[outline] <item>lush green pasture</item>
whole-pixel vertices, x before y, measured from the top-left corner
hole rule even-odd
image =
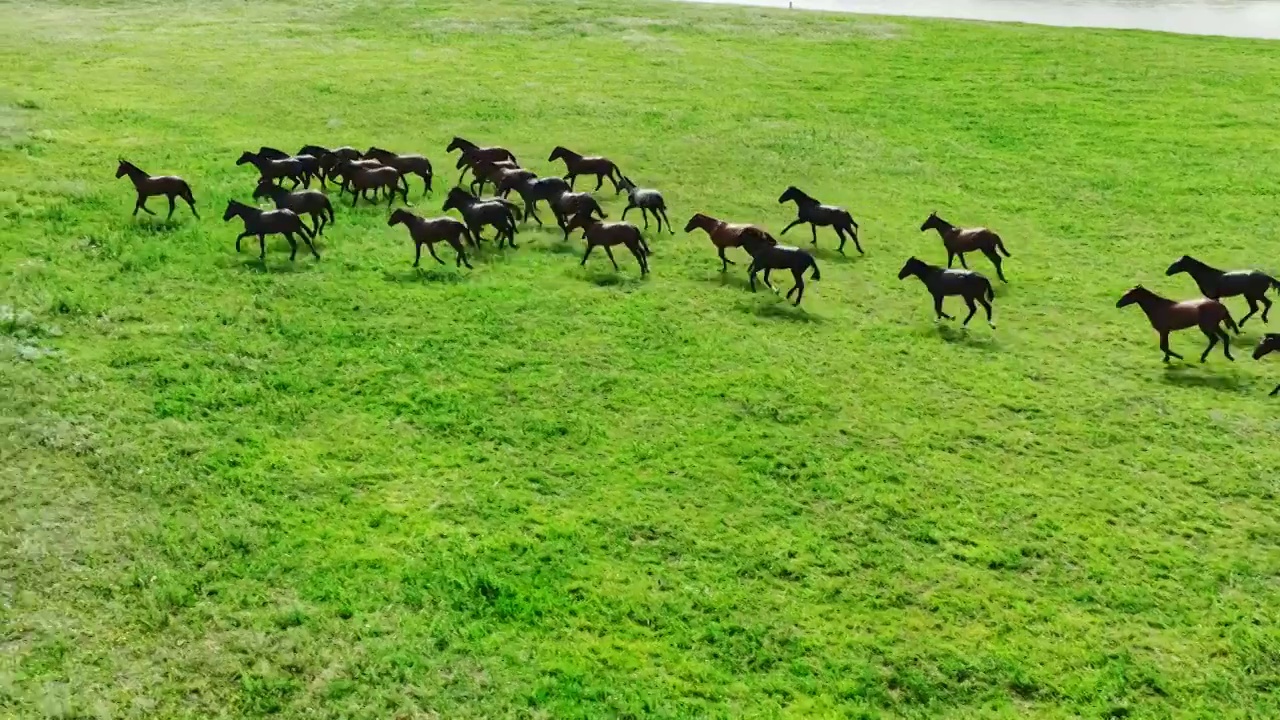
[[[824,15],[641,2],[518,0],[206,2],[6,2],[0,6],[0,709],[4,717],[590,718],[613,717],[1274,717],[1280,714],[1280,525],[1276,518],[1280,365],[1248,359],[1263,326],[1248,324],[1233,362],[1163,364],[1140,310],[1113,307],[1136,281],[1177,298],[1196,294],[1189,279],[1162,276],[1177,255],[1278,271],[1280,53],[1276,44],[1236,40]],[[387,228],[385,207],[342,208],[316,262],[275,242],[265,264],[232,248],[238,227],[219,220],[228,197],[248,199],[254,173],[233,160],[257,145],[376,145],[429,154],[441,174],[434,197],[410,199],[434,215],[455,172],[443,148],[454,134],[506,145],[538,172],[554,144],[613,156],[637,182],[664,190],[679,230],[695,210],[781,229],[794,215],[775,201],[789,183],[851,208],[863,225],[867,256],[839,257],[827,231],[817,252],[823,276],[796,311],[768,292],[749,293],[742,264],[723,275],[704,234],[653,237],[653,275],[643,281],[629,256],[615,274],[602,253],[580,269],[581,242],[531,228],[516,251],[482,252],[472,273],[426,260],[419,275],[404,228]],[[931,209],[954,221],[995,227],[1013,252],[996,303],[998,330],[935,323],[923,287],[895,279],[906,256],[945,259],[938,239],[917,229]],[[191,180],[203,217],[130,218],[132,187],[112,177],[117,156]],[[1205,342],[1195,331],[1172,343],[1194,361]]]

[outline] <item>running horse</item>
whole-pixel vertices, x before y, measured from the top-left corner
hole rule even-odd
[[[941,237],[948,254],[947,268],[951,268],[954,259],[958,254],[962,268],[967,269],[964,253],[980,250],[995,266],[999,279],[1003,282],[1007,282],[1002,270],[1001,252],[1006,257],[1011,257],[998,234],[986,228],[960,228],[942,219],[934,211],[924,222],[921,227],[921,233],[934,228]]]
[[[146,198],[158,195],[165,195],[169,203],[169,211],[166,219],[171,219],[175,209],[175,199],[181,197],[189,206],[194,216],[199,219],[190,185],[179,176],[151,176],[127,160],[120,159],[115,178],[128,176],[137,191],[137,199],[133,213],[134,217],[140,209],[153,216],[155,213],[145,206]]]
[[[859,253],[864,254],[858,238],[858,224],[844,207],[823,204],[794,186],[789,186],[778,199],[779,205],[791,201],[797,205],[797,219],[781,231],[781,236],[798,224],[810,224],[813,238],[812,244],[816,245],[817,241],[816,229],[820,226],[832,226],[840,241],[838,252],[843,253],[847,239],[852,239]]]
[[[476,163],[481,161],[496,162],[504,160],[508,160],[518,167],[518,161],[512,152],[504,148],[495,146],[481,147],[463,138],[455,136],[447,147],[445,152],[461,151],[458,166],[462,168],[458,181],[459,186],[467,171]]]
[[[1273,287],[1280,288],[1280,282],[1263,272],[1254,270],[1223,271],[1208,265],[1190,256],[1184,255],[1168,267],[1166,275],[1170,276],[1184,272],[1190,274],[1204,296],[1213,299],[1243,295],[1250,305],[1250,311],[1237,323],[1242,327],[1248,319],[1258,312],[1258,304],[1263,305],[1261,317],[1264,323],[1268,323],[1268,313],[1273,303],[1264,295]]]
[[[1272,352],[1280,349],[1280,334],[1272,333],[1267,333],[1258,344],[1252,354],[1253,359],[1257,360]],[[1280,393],[1280,384],[1268,394],[1271,396],[1275,396]]]
[[[1134,304],[1139,305],[1160,337],[1160,347],[1164,354],[1164,361],[1168,362],[1171,356],[1182,360],[1182,356],[1169,348],[1169,333],[1198,326],[1210,342],[1201,357],[1201,363],[1206,361],[1209,353],[1221,339],[1224,345],[1224,354],[1228,360],[1234,360],[1230,353],[1230,342],[1228,334],[1221,328],[1223,324],[1238,334],[1239,328],[1224,304],[1217,300],[1206,298],[1201,298],[1179,302],[1161,297],[1140,285],[1126,292],[1116,304],[1117,309]]]
[[[702,213],[697,213],[687,222],[684,232],[688,233],[700,228],[707,233],[713,244],[717,248],[719,257],[722,261],[722,272],[726,272],[729,264],[737,264],[727,259],[724,252],[727,248],[744,246],[744,240],[755,240],[769,244],[777,245],[776,240],[765,229],[755,225],[728,223]]]

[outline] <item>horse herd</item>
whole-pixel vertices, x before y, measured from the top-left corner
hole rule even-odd
[[[658,230],[675,234],[661,192],[636,186],[608,157],[582,155],[559,145],[549,155],[548,162],[563,161],[565,175],[540,176],[519,164],[513,152],[503,147],[483,147],[456,136],[445,150],[457,153],[458,184],[448,190],[442,211],[456,210],[462,220],[447,216],[425,218],[405,209],[392,210],[387,225],[405,225],[415,246],[414,268],[419,266],[423,247],[441,265],[434,245],[445,241],[456,253],[456,266],[471,268],[466,248],[478,249],[483,228],[493,227],[497,246],[514,248],[520,222],[544,224],[537,212],[539,202],[548,205],[567,241],[578,230],[587,243],[581,265],[599,245],[618,271],[612,249],[620,245],[630,251],[644,275],[648,273],[650,250],[642,229],[626,221],[627,212],[639,210],[648,231],[651,214]],[[410,175],[422,179],[424,196],[432,191],[434,173],[430,161],[421,154],[399,154],[374,146],[363,152],[351,147],[327,148],[308,144],[294,155],[269,147],[241,154],[236,165],[250,165],[259,173],[252,200],[269,199],[276,207],[270,211],[231,199],[222,220],[241,219],[245,228],[235,242],[257,236],[261,259],[265,259],[266,235],[282,234],[291,245],[290,261],[296,259],[298,235],[319,259],[313,240],[336,218],[327,192],[310,188],[316,180],[325,191],[335,183],[339,198],[350,192],[353,208],[362,199],[373,204],[383,194],[390,208],[398,194],[407,205]],[[1226,357],[1232,359],[1226,327],[1235,331],[1260,309],[1264,323],[1272,303],[1264,295],[1279,281],[1257,270],[1221,271],[1186,255],[1170,266],[1166,274],[1190,273],[1204,297],[1179,303],[1162,297],[1139,285],[1126,292],[1116,306],[1140,305],[1160,337],[1164,360],[1183,357],[1169,349],[1169,333],[1198,326],[1210,341],[1200,359],[1202,363],[1220,340]],[[897,277],[918,277],[933,298],[937,319],[953,319],[942,310],[945,296],[962,297],[969,311],[963,322],[966,326],[981,305],[992,328],[994,288],[986,276],[968,269],[965,253],[980,252],[988,258],[1004,283],[1003,259],[1011,256],[999,235],[987,228],[959,228],[932,212],[919,229],[938,232],[947,254],[946,268],[910,256]],[[799,306],[805,291],[804,275],[811,269],[813,281],[821,278],[817,263],[808,251],[780,244],[768,230],[756,224],[727,222],[698,212],[685,224],[685,232],[704,231],[717,251],[724,273],[733,262],[724,254],[727,248],[741,248],[752,258],[747,272],[753,292],[760,272],[767,287],[777,292],[769,278],[771,270],[790,270],[796,283],[785,295]],[[779,235],[808,223],[816,246],[818,227],[831,227],[838,237],[840,254],[851,239],[860,254],[859,225],[845,208],[824,204],[792,185],[777,200],[796,204],[797,216]],[[180,198],[198,219],[190,184],[176,176],[151,176],[122,158],[115,177],[129,177],[138,193],[133,214],[141,210],[153,215],[145,200],[162,195],[168,199],[170,219]],[[628,195],[620,221],[612,222],[591,193],[575,191],[580,176],[596,178],[595,193],[609,180],[615,193]],[[1251,310],[1237,325],[1220,298],[1243,295]],[[1253,353],[1256,359],[1280,348],[1280,334],[1266,334]],[[496,197],[481,195],[492,184]],[[523,206],[509,200],[515,192]],[[958,257],[962,269],[951,268]],[[463,187],[468,171],[473,179]]]

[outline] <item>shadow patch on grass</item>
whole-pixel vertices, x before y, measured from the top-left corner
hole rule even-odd
[[[788,301],[781,301],[777,302],[750,302],[740,305],[741,310],[761,318],[783,320],[799,323],[820,323],[825,321],[822,317],[810,313],[802,307],[795,307]]]
[[[385,271],[383,275],[385,281],[393,283],[429,283],[456,284],[466,281],[469,277],[464,266],[456,271],[451,269],[433,268],[428,269],[414,268],[399,272]]]
[[[1249,380],[1233,372],[1223,373],[1206,366],[1201,366],[1196,359],[1193,363],[1171,364],[1165,367],[1162,382],[1171,385],[1192,388],[1203,388],[1249,395],[1255,394],[1263,397],[1268,390],[1256,387]]]
[[[994,352],[999,351],[999,343],[995,336],[988,332],[978,333],[966,327],[957,327],[940,322],[935,327],[935,331],[938,337],[949,343]]]

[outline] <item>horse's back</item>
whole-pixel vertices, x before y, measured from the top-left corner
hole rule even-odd
[[[1229,311],[1223,303],[1217,300],[1208,298],[1197,298],[1183,301],[1174,304],[1171,309],[1172,313],[1183,322],[1186,327],[1205,322],[1216,324],[1229,315]]]

